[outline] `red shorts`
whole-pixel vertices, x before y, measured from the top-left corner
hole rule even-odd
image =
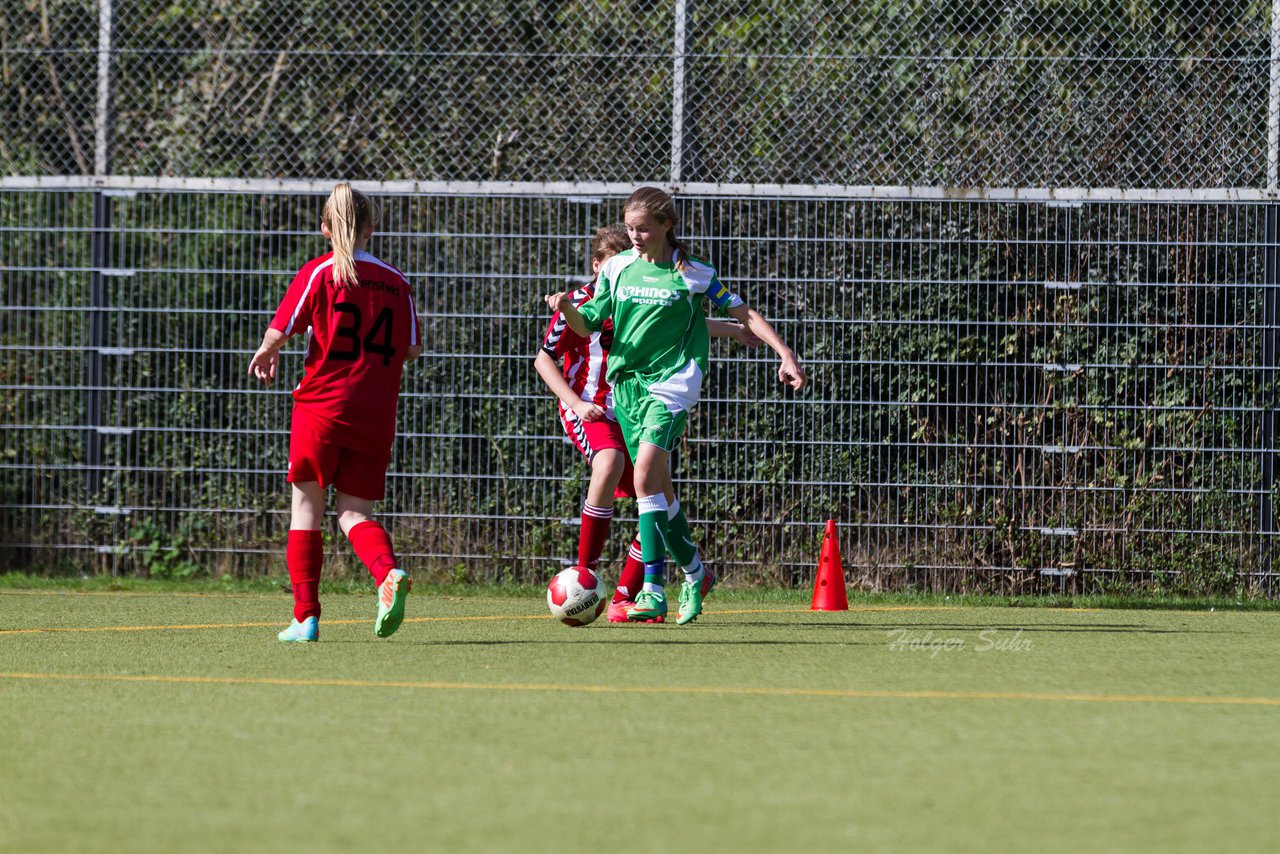
[[[560,412],[562,424],[572,442],[590,463],[598,451],[614,448],[622,453],[625,463],[624,471],[618,485],[615,489],[614,497],[636,497],[633,479],[633,463],[627,451],[620,426],[615,420],[607,418],[592,422],[586,422],[561,405]]]
[[[310,414],[296,405],[293,410],[290,439],[288,483],[318,482],[323,489],[331,484],[339,491],[355,497],[373,501],[381,500],[385,493],[386,470],[390,459],[391,443],[370,452],[367,446],[357,445],[349,439],[345,442],[341,430]]]

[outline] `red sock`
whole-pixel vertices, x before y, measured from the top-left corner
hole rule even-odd
[[[286,561],[295,603],[294,608],[294,618],[300,622],[311,616],[319,616],[321,612],[318,590],[323,560],[323,542],[321,530],[289,530],[286,551]]]
[[[637,537],[629,547],[627,559],[620,574],[618,584],[613,597],[613,602],[632,600],[642,587],[644,580],[644,564],[642,559],[639,538]]]
[[[378,522],[370,520],[354,525],[348,533],[348,537],[357,555],[366,566],[377,584],[381,585],[390,571],[399,567],[390,538]]]
[[[613,513],[612,505],[607,508],[595,507],[584,502],[581,519],[581,528],[578,553],[579,565],[593,569],[597,567],[608,532]]]

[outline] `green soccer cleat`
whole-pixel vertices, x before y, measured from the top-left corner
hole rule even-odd
[[[375,635],[385,638],[391,636],[400,626],[404,617],[405,603],[412,584],[410,577],[402,569],[392,569],[378,589],[378,609],[374,629]]]
[[[694,620],[701,614],[704,592],[701,580],[695,584],[686,580],[682,583],[679,595],[679,602],[677,618],[677,625],[684,625]]]
[[[636,605],[627,611],[627,619],[632,622],[661,622],[666,616],[668,609],[666,600],[663,592],[641,591],[636,597]]]
[[[278,640],[282,642],[301,643],[318,642],[318,617],[310,616],[301,621],[293,619],[289,627],[278,633]]]

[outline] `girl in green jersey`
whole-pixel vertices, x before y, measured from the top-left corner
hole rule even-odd
[[[548,307],[561,312],[572,330],[586,337],[612,318],[615,331],[606,375],[613,388],[615,412],[633,460],[640,519],[640,539],[646,579],[627,618],[642,622],[666,616],[665,555],[669,551],[684,571],[677,620],[680,625],[694,620],[702,611],[704,570],[683,511],[674,495],[669,458],[687,423],[688,411],[697,403],[707,368],[709,344],[703,304],[704,298],[733,317],[780,356],[779,380],[799,390],[807,379],[794,354],[762,316],[725,288],[713,267],[690,256],[675,234],[678,218],[673,199],[661,189],[643,186],[628,197],[623,216],[633,248],[610,258],[601,269],[594,298],[575,308],[570,291],[545,296]]]

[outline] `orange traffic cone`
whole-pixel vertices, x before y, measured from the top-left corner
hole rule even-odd
[[[847,593],[835,521],[831,519],[827,521],[816,575],[811,610],[833,611],[838,610],[848,610]]]

